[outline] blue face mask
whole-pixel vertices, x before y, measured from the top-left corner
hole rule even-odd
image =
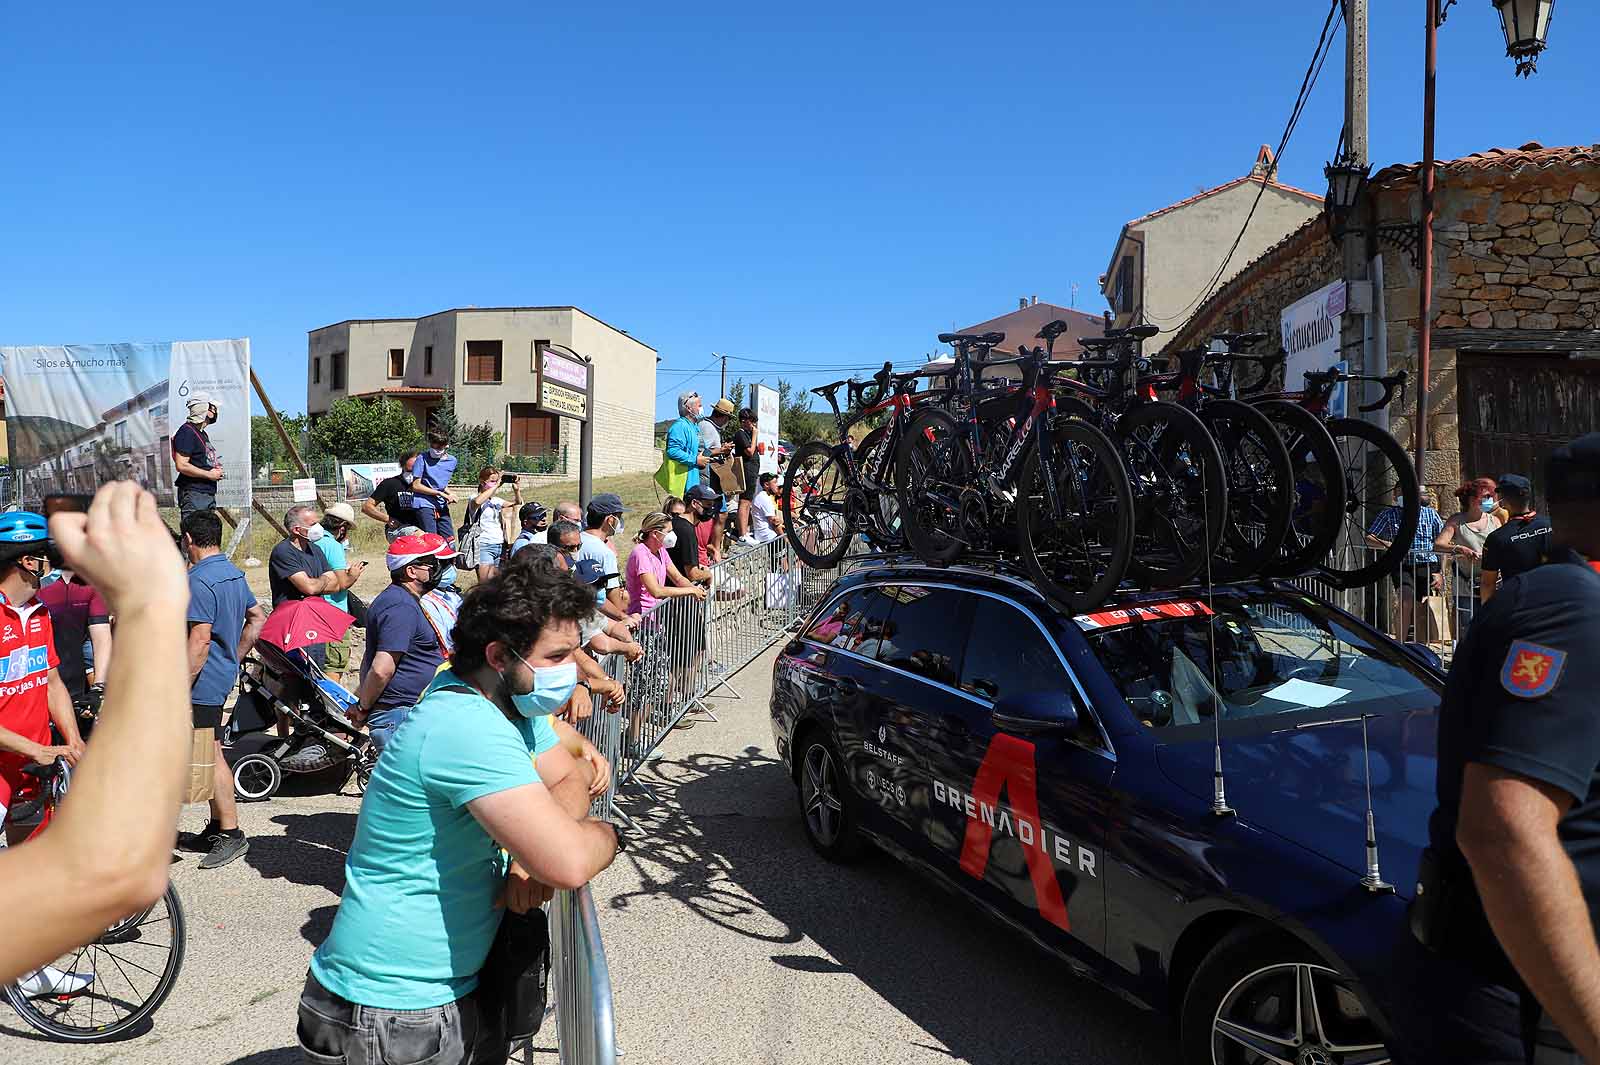
[[[1479,502],[1483,513],[1492,513],[1497,507],[1497,503],[1495,499],[1491,497],[1485,497]]]
[[[512,692],[507,684],[507,693],[514,708],[522,716],[530,719],[551,714],[565,704],[571,696],[577,684],[577,666],[574,661],[563,665],[548,667],[528,667],[534,675],[534,686],[531,691],[523,693]],[[513,651],[518,660],[527,666],[527,661]]]
[[[457,570],[454,562],[450,560],[446,560],[438,582],[435,587],[448,589],[455,585],[457,576]]]

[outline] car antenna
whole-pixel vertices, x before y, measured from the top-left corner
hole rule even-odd
[[[1214,603],[1214,579],[1212,571],[1211,546],[1208,516],[1203,511],[1202,516],[1205,556],[1208,621],[1208,639],[1210,659],[1210,685],[1212,693],[1214,755],[1212,815],[1216,817],[1236,817],[1236,811],[1227,804],[1220,734],[1220,722],[1223,710],[1223,700],[1218,684],[1215,629],[1217,618]],[[1208,498],[1205,482],[1205,464],[1201,462],[1202,501]]]
[[[1375,833],[1375,819],[1371,793],[1371,776],[1367,721],[1369,714],[1363,712],[1360,716],[1363,750],[1365,797],[1365,850],[1366,872],[1360,881],[1361,886],[1373,893],[1394,893],[1394,887],[1382,879]]]

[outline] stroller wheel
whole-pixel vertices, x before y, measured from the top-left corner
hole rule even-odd
[[[351,778],[355,782],[358,793],[364,794],[368,786],[377,757],[377,752],[369,742],[359,749],[351,758]]]
[[[254,802],[267,800],[275,794],[282,782],[282,772],[276,760],[264,754],[252,753],[237,760],[233,766],[233,775],[236,798],[242,802]]]

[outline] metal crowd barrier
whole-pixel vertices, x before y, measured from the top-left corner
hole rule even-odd
[[[558,1053],[561,1065],[615,1065],[617,1054],[615,1043],[615,1021],[611,984],[594,901],[588,885],[574,891],[558,891],[549,904],[551,947],[551,991],[555,999]]]
[[[1481,605],[1482,572],[1479,561],[1438,549],[1433,560],[1422,558],[1406,559],[1396,571],[1367,586],[1340,590],[1317,576],[1301,578],[1290,582],[1318,595],[1400,641],[1427,644],[1448,661]]]

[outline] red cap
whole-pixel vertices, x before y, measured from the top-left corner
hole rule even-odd
[[[423,533],[399,537],[389,544],[386,556],[387,568],[392,572],[421,559],[429,558],[452,559],[461,554],[448,539],[436,533]]]

